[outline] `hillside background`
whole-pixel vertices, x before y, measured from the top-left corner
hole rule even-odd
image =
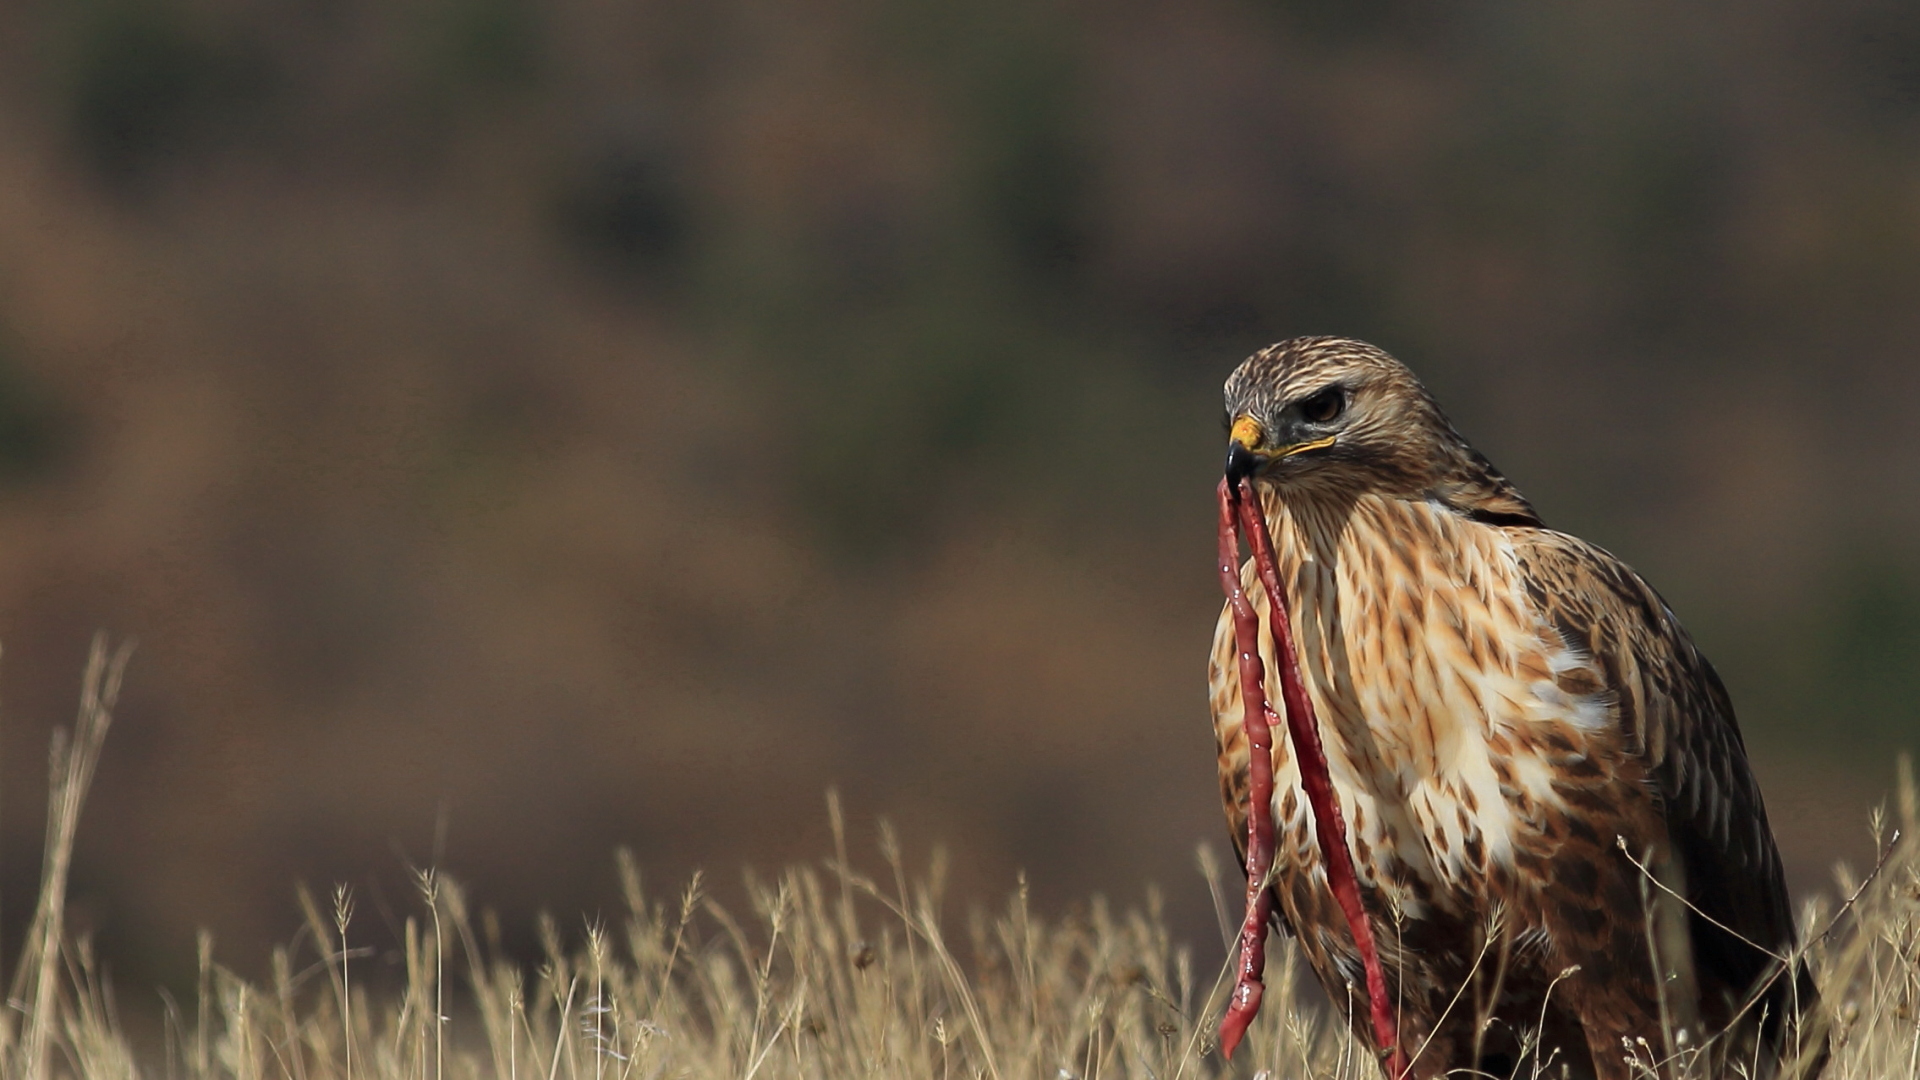
[[[76,855],[75,905],[133,1009],[192,979],[196,927],[214,930],[222,959],[250,971],[298,927],[294,883],[356,882],[370,912],[408,908],[407,866],[437,861],[517,927],[616,905],[611,850],[625,843],[664,890],[701,865],[719,882],[828,851],[823,791],[836,784],[862,837],[886,814],[914,853],[951,852],[955,902],[997,901],[1024,867],[1042,906],[1163,887],[1175,925],[1205,949],[1218,947],[1193,845],[1222,839],[1201,679],[1217,598],[1210,564],[1221,379],[1253,348],[1303,332],[1364,336],[1407,360],[1552,523],[1614,549],[1662,588],[1730,682],[1798,888],[1819,889],[1834,857],[1860,857],[1896,751],[1920,736],[1920,7],[1891,1],[1526,4],[1248,2],[387,0],[38,0],[0,6],[0,939],[12,950],[37,876],[47,734],[69,717],[89,634],[102,627],[142,642]]]

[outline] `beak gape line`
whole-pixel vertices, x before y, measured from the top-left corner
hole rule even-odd
[[[1246,417],[1242,417],[1233,424],[1224,471],[1228,484],[1236,489],[1242,479],[1253,476],[1265,462],[1278,460],[1329,447],[1335,443],[1337,436],[1328,436],[1318,439],[1287,445],[1272,451],[1263,451],[1256,448],[1265,435],[1256,422]]]

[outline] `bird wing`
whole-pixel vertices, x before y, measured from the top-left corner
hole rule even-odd
[[[1795,930],[1781,863],[1725,686],[1661,597],[1631,569],[1604,550],[1571,536],[1543,529],[1511,529],[1523,580],[1535,607],[1570,646],[1592,655],[1617,702],[1616,719],[1628,748],[1642,759],[1664,803],[1669,836],[1684,869],[1688,899],[1698,910],[1689,914],[1698,974],[1715,978],[1727,991],[1743,997],[1774,965],[1768,952],[1784,955],[1792,949]],[[1788,993],[1800,989],[1804,1008],[1813,989],[1776,978],[1766,994],[1774,1021],[1799,1012]]]

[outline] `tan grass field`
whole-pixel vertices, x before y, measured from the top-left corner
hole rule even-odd
[[[619,859],[628,907],[622,920],[569,935],[549,920],[539,927],[546,960],[531,970],[500,958],[497,924],[476,912],[460,887],[429,870],[418,875],[417,911],[405,922],[405,989],[371,994],[357,972],[374,937],[355,924],[351,894],[303,898],[308,924],[292,946],[275,952],[271,981],[254,984],[212,963],[212,941],[203,935],[198,999],[173,1005],[159,1058],[136,1056],[87,941],[64,931],[65,881],[79,814],[101,752],[128,654],[95,641],[75,731],[55,739],[44,877],[33,923],[0,1014],[0,1065],[8,1079],[175,1077],[187,1080],[441,1080],[474,1077],[550,1080],[920,1078],[1197,1080],[1218,1076],[1373,1077],[1381,1074],[1340,1026],[1292,993],[1296,966],[1290,941],[1277,942],[1266,1005],[1238,1062],[1223,1063],[1212,1042],[1225,988],[1224,972],[1195,969],[1189,950],[1170,940],[1156,907],[1118,912],[1094,897],[1082,916],[1051,920],[1029,909],[1023,883],[1001,911],[974,911],[959,929],[942,924],[940,858],[917,874],[883,825],[878,879],[853,869],[836,800],[828,798],[837,849],[820,866],[791,868],[751,888],[751,911],[728,911],[705,895],[699,877],[671,896],[648,894],[631,859]],[[1871,821],[1884,856],[1859,881],[1836,869],[1846,902],[1830,913],[1810,905],[1808,950],[1831,1008],[1834,1080],[1920,1078],[1920,860],[1914,783],[1903,764],[1897,807]],[[1204,852],[1200,858],[1224,921],[1234,900]]]

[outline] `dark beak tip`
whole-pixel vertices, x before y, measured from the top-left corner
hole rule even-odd
[[[1242,444],[1236,441],[1230,444],[1226,458],[1224,472],[1230,486],[1237,486],[1241,480],[1252,475],[1259,464],[1259,459],[1252,451]]]

